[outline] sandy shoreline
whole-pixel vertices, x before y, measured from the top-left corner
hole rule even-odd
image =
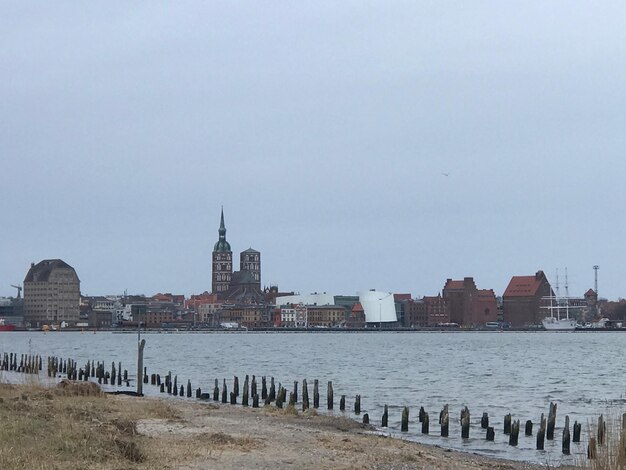
[[[373,433],[373,429],[348,418],[332,417],[277,409],[273,407],[255,409],[184,401],[166,400],[179,414],[179,420],[139,420],[137,430],[140,434],[154,438],[165,435],[178,439],[192,439],[197,435],[217,435],[225,442],[218,452],[210,452],[205,456],[180,463],[178,468],[189,469],[216,468],[231,470],[246,468],[268,469],[285,468],[346,469],[503,469],[514,470],[547,468],[534,464],[500,460],[462,452],[453,451],[388,437]],[[122,400],[134,400],[128,397],[116,397]]]
[[[383,435],[370,426],[345,417],[322,415],[313,410],[302,412],[292,407],[280,409],[273,405],[253,408],[165,397],[136,397],[125,395],[104,394],[96,383],[88,382],[73,382],[65,380],[53,388],[37,384],[0,384],[0,468],[23,469],[186,469],[190,470],[209,469],[237,470],[244,469],[461,469],[533,470],[547,467],[529,463],[502,460],[425,445]]]

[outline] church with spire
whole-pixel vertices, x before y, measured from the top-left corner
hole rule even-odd
[[[222,207],[218,240],[215,244],[212,255],[212,292],[217,295],[220,300],[232,303],[263,303],[264,295],[261,289],[261,255],[259,251],[250,248],[240,253],[240,270],[233,272],[233,259],[231,247],[226,238],[226,229],[224,219],[224,212]]]

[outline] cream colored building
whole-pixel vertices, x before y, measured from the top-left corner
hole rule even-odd
[[[24,322],[32,327],[41,327],[45,325],[61,325],[64,321],[67,326],[71,326],[79,321],[80,303],[80,281],[74,269],[69,265],[60,259],[42,260],[38,264],[31,263],[31,267],[24,281]]]

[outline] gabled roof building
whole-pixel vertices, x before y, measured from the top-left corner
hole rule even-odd
[[[515,327],[541,324],[543,318],[549,315],[549,311],[544,307],[550,303],[544,299],[554,295],[549,282],[543,271],[539,270],[535,275],[525,276],[513,276],[510,281],[503,295],[503,320],[511,325]]]

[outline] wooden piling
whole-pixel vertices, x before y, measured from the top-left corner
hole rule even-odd
[[[294,381],[294,386],[293,390],[294,398],[294,406],[296,402],[297,404],[298,398],[298,381]]]
[[[363,416],[363,424],[369,424],[369,417],[368,413],[365,413]]]
[[[262,376],[262,384],[261,395],[261,399],[265,400],[266,399],[268,395],[267,390],[266,376]]]
[[[307,380],[303,378],[302,393],[302,411],[306,411],[309,407],[309,402],[308,389]]]
[[[255,393],[253,396],[253,400],[252,405],[253,408],[258,408],[259,406],[259,395]]]
[[[512,446],[518,446],[519,434],[520,423],[519,419],[513,421],[511,427],[511,431],[509,437],[509,445]]]
[[[283,387],[279,388],[279,392],[275,402],[277,408],[282,408],[283,403],[282,396],[282,388]]]
[[[540,419],[539,429],[537,433],[536,444],[536,449],[539,450],[544,450],[544,446],[546,434],[546,417],[545,419],[543,412]]]
[[[359,414],[361,413],[361,404],[360,406],[361,397],[360,395],[356,395],[355,398],[354,409],[354,413],[358,415]]]
[[[468,439],[469,437],[470,421],[470,414],[469,409],[466,407],[462,410],[461,415],[461,434],[463,439]]]
[[[486,440],[489,441],[494,441],[495,439],[495,432],[494,427],[490,426],[488,426],[486,430]]]
[[[270,386],[268,398],[269,398],[270,402],[275,401],[276,397],[276,391],[274,377],[271,377],[270,380]]]
[[[554,440],[554,432],[556,420],[557,404],[550,402],[550,408],[547,422],[546,435],[546,439],[550,440]]]
[[[237,376],[234,376],[233,393],[235,394],[235,398],[239,396],[239,380]]]
[[[427,412],[424,412],[422,419],[422,434],[429,434],[429,417]]]
[[[442,411],[440,415],[441,433],[440,433],[442,437],[448,437],[449,435],[449,413],[448,406],[447,404],[443,407]]]
[[[425,414],[425,411],[423,406],[421,406],[418,413],[418,421],[421,423],[423,423],[424,418]]]
[[[179,395],[182,397],[186,396],[185,395],[185,389],[184,385],[181,384],[180,387],[180,391]]]
[[[487,429],[489,426],[489,419],[488,414],[487,412],[483,412],[481,419],[481,428],[483,429]]]
[[[187,390],[186,388],[187,394],[187,398],[191,398],[192,394],[192,388],[190,380],[188,378],[187,386]]]
[[[313,406],[315,409],[319,408],[319,383],[318,379],[314,379],[314,383],[313,400]]]
[[[142,396],[143,394],[143,384],[141,379],[142,375],[143,367],[143,358],[144,350],[146,342],[143,338],[138,344],[138,352],[137,375],[137,395]]]
[[[604,420],[603,415],[601,414],[598,419],[597,436],[597,444],[600,446],[604,445],[605,441],[606,428],[606,424]]]
[[[289,406],[294,406],[295,408],[296,402],[296,397],[294,392],[290,392],[289,397]]]
[[[222,394],[222,403],[224,404],[228,403],[228,396],[226,383],[225,379],[223,379]]]
[[[334,402],[333,391],[332,381],[329,381],[327,387],[327,409],[332,410],[334,406]]]
[[[249,377],[250,376],[246,375],[244,380],[242,398],[242,406],[248,407],[249,405]]]
[[[201,389],[199,386],[196,390],[195,395],[196,399],[198,399],[202,398],[202,394]]]
[[[512,417],[511,414],[507,414],[504,418],[504,427],[503,432],[505,435],[509,435],[511,432],[511,421]]]
[[[596,437],[593,436],[589,438],[589,440],[587,450],[587,458],[591,460],[591,459],[595,459],[597,456],[597,450]]]
[[[525,436],[532,436],[533,430],[533,424],[531,420],[527,420],[525,424]]]
[[[575,422],[573,426],[573,433],[572,442],[576,443],[580,443],[581,429],[581,424],[576,421]]]
[[[388,405],[384,405],[384,412],[382,416],[382,420],[381,427],[388,427]]]
[[[342,411],[345,411],[345,395],[341,395],[339,408],[341,412]]]
[[[563,430],[562,441],[562,453],[566,455],[570,455],[570,439],[569,420],[569,416],[566,415],[565,420],[565,426]]]
[[[408,432],[409,413],[409,409],[406,405],[403,409],[402,413],[401,424],[401,431],[404,432]]]
[[[236,403],[237,396],[233,390],[230,394],[230,403],[231,405],[235,405],[237,402]]]
[[[214,390],[213,388],[213,401],[219,401],[219,383],[217,377],[215,380]]]

